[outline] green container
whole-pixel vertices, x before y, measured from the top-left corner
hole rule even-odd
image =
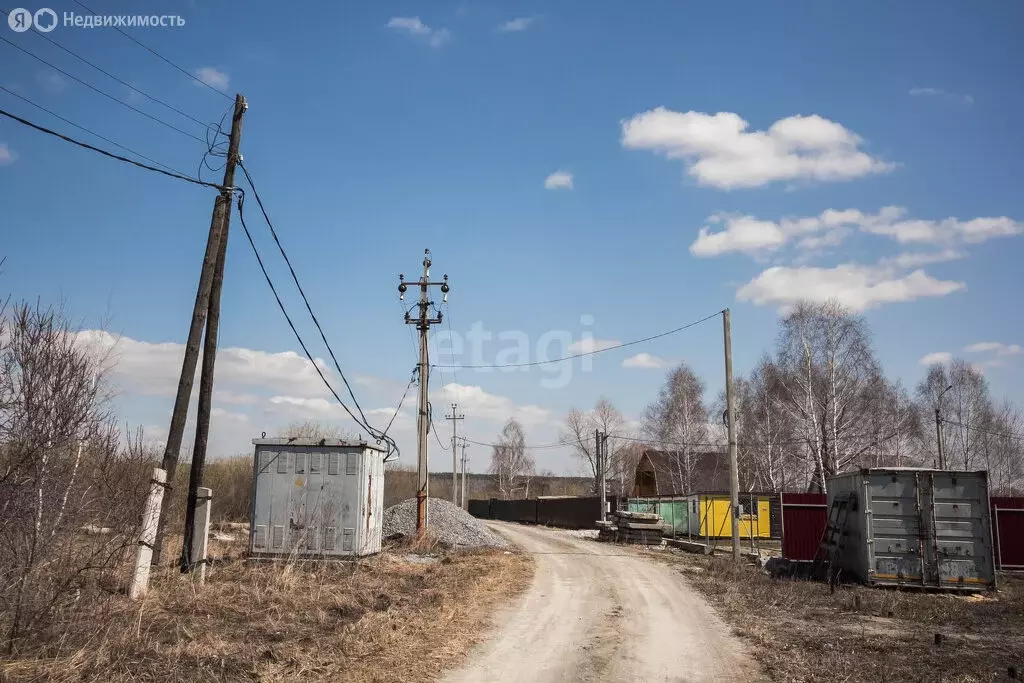
[[[630,498],[628,502],[628,511],[654,513],[660,515],[663,519],[665,525],[672,529],[672,536],[683,536],[687,535],[689,507],[686,498],[663,497],[665,498]]]

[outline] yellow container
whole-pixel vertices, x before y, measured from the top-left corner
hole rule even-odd
[[[719,538],[730,537],[732,533],[732,519],[728,495],[716,494],[696,494],[690,498],[696,505],[699,516],[699,533],[701,537]],[[770,538],[770,501],[766,498],[756,498],[756,509],[750,509],[750,501],[741,496],[740,500],[744,510],[739,520],[739,534],[741,538]]]

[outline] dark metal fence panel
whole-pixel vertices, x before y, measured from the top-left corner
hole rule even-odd
[[[538,519],[537,499],[512,500],[490,499],[490,513],[492,519],[506,521],[536,524]]]
[[[538,499],[538,523],[549,526],[573,529],[595,529],[595,523],[600,517],[600,497],[574,497],[572,498],[546,498]],[[613,499],[608,500],[613,503],[612,508],[614,509]]]
[[[828,519],[827,496],[823,494],[809,493],[782,493],[781,499],[782,535],[782,554],[785,559],[808,561],[813,560],[825,531]]]
[[[470,499],[468,502],[468,511],[471,516],[482,519],[490,519],[490,500],[486,499]]]
[[[996,564],[997,568],[1009,570],[1019,570],[1024,569],[1024,497],[990,497],[992,524],[995,546]]]

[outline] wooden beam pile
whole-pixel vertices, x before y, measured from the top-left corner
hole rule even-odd
[[[662,517],[653,513],[622,511],[613,512],[610,520],[604,522],[598,521],[596,524],[599,530],[598,540],[610,542],[614,542],[647,545],[661,545],[663,540],[664,524]]]

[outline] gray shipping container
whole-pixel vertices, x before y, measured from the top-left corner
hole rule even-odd
[[[848,532],[837,558],[838,568],[870,585],[897,585],[962,590],[982,590],[995,587],[987,473],[907,468],[876,468],[841,474],[827,479],[829,510],[834,500],[850,498],[851,502],[845,526]]]
[[[261,438],[252,440],[255,448],[250,523],[250,555],[257,558],[306,557],[333,557],[367,555],[379,552],[381,547],[385,449],[373,444],[326,439]]]

